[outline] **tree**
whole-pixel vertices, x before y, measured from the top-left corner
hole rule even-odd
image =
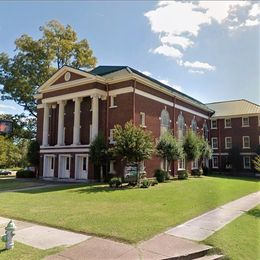
[[[100,174],[101,176],[101,180],[103,177],[103,166],[106,165],[107,159],[107,147],[103,134],[98,134],[91,144],[90,147],[90,158],[92,162]],[[101,169],[101,173],[100,171]]]
[[[54,20],[49,22],[44,26],[40,27],[40,31],[42,31],[42,38],[35,40],[27,34],[23,35],[15,41],[16,49],[16,53],[14,57],[10,57],[5,53],[0,53],[0,85],[3,85],[3,89],[0,90],[2,100],[13,100],[20,105],[32,116],[36,117],[36,105],[34,97],[37,91],[37,88],[50,78],[53,73],[64,65],[68,65],[77,68],[91,68],[95,66],[97,61],[86,39],[78,41],[76,33],[70,25],[65,26]]]
[[[150,159],[152,154],[154,150],[154,144],[152,135],[150,131],[146,131],[141,128],[136,126],[130,121],[125,124],[124,129],[121,125],[116,125],[114,129],[114,135],[113,135],[115,142],[114,146],[110,150],[114,155],[120,157],[128,163],[138,163],[137,178],[137,183],[140,184],[141,175],[140,174],[140,163],[146,159]]]
[[[171,163],[173,160],[177,160],[183,157],[183,150],[181,145],[170,132],[167,132],[163,134],[158,143],[156,147],[157,153],[164,161],[164,170],[165,168],[168,174],[171,164]]]
[[[183,148],[184,152],[187,162],[193,161],[199,158],[201,153],[200,150],[200,141],[196,134],[189,130],[184,140],[183,144]]]
[[[257,155],[254,159],[253,161],[254,165],[256,171],[260,172],[260,155]]]
[[[40,162],[39,153],[40,147],[37,141],[35,140],[31,140],[28,145],[27,158],[28,162],[33,166],[38,167]]]
[[[212,149],[210,145],[209,145],[207,140],[206,140],[201,136],[196,137],[199,139],[199,144],[200,148],[199,146],[200,154],[199,158],[200,160],[200,168],[202,168],[203,160],[206,159],[210,159],[212,156]]]

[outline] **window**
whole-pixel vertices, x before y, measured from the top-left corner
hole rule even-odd
[[[110,96],[110,108],[113,108],[117,107],[116,100],[116,96]]]
[[[110,134],[109,138],[110,144],[115,144],[114,137],[114,129],[110,129]]]
[[[225,128],[231,128],[231,119],[229,118],[227,119],[225,119]]]
[[[168,111],[166,109],[166,108],[162,110],[160,120],[161,120],[161,124],[160,126],[161,128],[160,131],[161,129],[160,133],[162,136],[165,132],[169,131],[170,127],[170,117]]]
[[[243,148],[250,148],[250,137],[248,136],[243,136]]]
[[[211,138],[212,149],[218,149],[218,138],[216,137],[212,137],[214,138]]]
[[[195,117],[193,117],[191,124],[191,128],[194,133],[197,133],[197,123]]]
[[[178,139],[183,139],[183,138],[185,134],[185,123],[184,118],[182,114],[182,112],[179,113],[181,114],[179,114],[177,123],[178,125]]]
[[[50,169],[53,170],[54,168],[54,157],[51,157],[51,165]]]
[[[242,127],[248,127],[249,125],[249,117],[243,117],[242,120]]]
[[[82,166],[82,170],[85,171],[87,170],[87,158],[85,157],[83,157]]]
[[[250,169],[251,167],[251,163],[250,156],[244,156],[243,159],[243,165],[244,169]]]
[[[70,168],[70,158],[68,157],[66,157],[66,170],[69,170]]]
[[[208,140],[208,134],[209,132],[208,127],[206,121],[205,121],[203,125],[203,135],[205,140]]]
[[[145,122],[145,113],[144,112],[140,112],[140,126],[142,127],[146,127]]]
[[[211,120],[211,129],[217,129],[217,120]]]
[[[182,170],[185,169],[185,159],[184,158],[180,160],[178,160],[178,170]]]
[[[212,168],[218,168],[218,157],[217,156],[213,156],[212,159]]]
[[[231,149],[232,147],[232,137],[225,137],[225,148],[227,149]]]
[[[193,161],[192,162],[192,169],[198,169],[198,159],[197,159]]]

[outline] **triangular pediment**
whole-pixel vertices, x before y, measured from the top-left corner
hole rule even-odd
[[[63,66],[61,69],[57,70],[57,72],[48,80],[41,86],[39,87],[38,91],[39,93],[44,92],[53,88],[63,87],[64,85],[68,85],[73,82],[78,82],[84,80],[92,80],[96,78],[97,77],[87,72],[81,70],[66,66]]]

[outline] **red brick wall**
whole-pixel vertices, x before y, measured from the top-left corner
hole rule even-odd
[[[77,80],[78,79],[85,78],[84,76],[74,73],[70,72],[71,76],[70,80],[69,81]],[[66,82],[64,78],[65,73],[63,74],[61,74],[63,75],[59,77],[52,85],[58,84]]]

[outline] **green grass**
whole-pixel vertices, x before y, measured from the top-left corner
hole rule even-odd
[[[24,188],[34,186],[37,184],[37,181],[27,181],[16,179],[15,177],[7,176],[1,176],[0,179],[0,191],[10,190],[20,188]]]
[[[55,254],[59,252],[62,248],[59,247],[46,250],[41,250],[16,242],[14,248],[11,250],[6,250],[4,249],[5,247],[4,243],[0,242],[0,259],[3,260],[18,260],[16,259],[23,260],[36,260],[41,259],[49,255]]]
[[[68,185],[61,187],[49,188],[18,192],[0,193],[0,215],[11,218],[36,222],[52,226],[116,239],[132,243],[149,238],[156,234],[186,221],[218,206],[230,201],[259,190],[259,183],[254,179],[205,177],[201,178],[192,178],[186,181],[173,181],[155,186],[148,189],[124,189],[114,190],[102,185]]]
[[[220,230],[204,241],[205,243],[213,246],[219,248],[228,259],[237,260],[253,260],[260,259],[260,205],[254,209],[244,214]]]

